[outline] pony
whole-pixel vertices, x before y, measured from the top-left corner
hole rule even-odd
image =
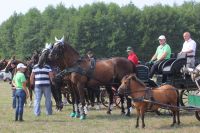
[[[113,92],[110,87],[114,84],[115,85],[120,83],[120,81],[125,75],[136,72],[136,68],[134,64],[126,58],[120,57],[115,57],[108,59],[97,60],[93,63],[86,58],[82,58],[79,54],[70,44],[65,42],[63,36],[63,38],[59,40],[55,38],[56,42],[53,47],[49,56],[49,58],[53,61],[58,61],[57,65],[61,68],[59,69],[63,70],[61,74],[66,75],[66,74],[70,75],[70,79],[72,83],[76,85],[75,90],[78,94],[80,101],[79,108],[81,115],[80,119],[85,119],[86,117],[84,109],[85,103],[84,88],[91,88],[102,85],[106,86],[106,88],[109,94],[109,99],[110,101],[107,113],[110,114],[111,112],[113,101]],[[122,108],[122,112],[124,113],[124,108]],[[126,102],[130,104],[130,99],[129,102]],[[94,65],[91,64],[96,64]]]
[[[152,88],[147,88],[145,84],[138,79],[135,75],[136,74],[132,74],[124,76],[118,89],[118,93],[123,94],[127,94],[131,97],[134,102],[134,107],[136,108],[137,114],[136,128],[139,127],[139,119],[141,116],[142,122],[142,128],[146,127],[145,126],[144,119],[145,111],[147,111],[147,109],[156,110],[161,107],[165,107],[169,108],[172,112],[173,116],[173,123],[170,125],[173,126],[176,122],[176,118],[177,116],[178,125],[180,124],[179,111],[178,106],[179,108],[179,97],[178,90],[174,87],[170,85],[163,85],[159,87],[151,89]]]

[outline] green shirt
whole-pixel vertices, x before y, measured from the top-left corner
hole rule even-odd
[[[165,58],[165,59],[169,59],[171,55],[171,49],[169,45],[167,44],[162,45],[158,46],[156,51],[157,59],[158,61],[160,59],[164,52],[168,53],[167,54]]]
[[[26,80],[24,73],[20,72],[17,72],[13,78],[13,80],[16,85],[16,89],[23,89],[23,82],[27,81]]]

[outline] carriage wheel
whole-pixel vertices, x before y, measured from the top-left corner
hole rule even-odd
[[[110,106],[109,105],[109,96],[106,90],[101,90],[100,95],[100,100],[102,104],[106,107]],[[116,100],[114,98],[113,102],[115,103]],[[114,107],[116,107],[116,104],[113,104]]]
[[[189,105],[188,104],[188,97],[189,91],[187,90],[181,90],[180,95],[179,102],[180,100],[180,105],[183,106]]]
[[[196,119],[200,121],[200,111],[195,111],[195,115]]]
[[[70,104],[72,104],[72,96],[70,92],[67,92],[66,94],[67,102]]]

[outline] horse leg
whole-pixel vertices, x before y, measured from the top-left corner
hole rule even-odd
[[[139,121],[140,113],[140,109],[138,108],[136,108],[137,114],[136,124],[135,128],[138,128],[139,126]]]
[[[80,101],[79,107],[80,115],[80,119],[82,120],[86,118],[85,109],[84,111],[85,103],[85,99],[84,88],[82,84],[78,84],[77,87],[79,93]]]
[[[132,107],[131,103],[131,99],[127,97],[126,96],[127,104],[127,111],[126,116],[130,116],[131,107]]]
[[[111,86],[106,86],[106,89],[109,95],[109,104],[107,112],[107,114],[111,114],[113,102],[113,98],[114,94],[112,90]]]
[[[32,98],[33,92],[31,88],[32,87],[28,87],[29,94],[30,96],[30,100],[29,107],[33,106],[32,105]]]
[[[124,96],[122,95],[118,96],[120,97],[121,103],[121,114],[125,114],[124,101]]]
[[[97,101],[97,105],[96,109],[100,109],[101,108],[100,105],[100,88],[98,87],[95,91],[95,96]]]
[[[142,128],[146,127],[145,126],[144,120],[145,112],[144,108],[143,107],[140,111],[140,113],[142,121]]]
[[[179,109],[177,109],[176,112],[177,119],[178,123],[177,121],[178,125],[180,125],[180,118]]]
[[[173,118],[173,124],[172,122],[171,127],[173,127],[176,122],[176,110],[175,112],[172,108]]]

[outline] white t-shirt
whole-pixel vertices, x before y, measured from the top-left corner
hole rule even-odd
[[[188,55],[195,56],[196,48],[196,42],[190,38],[189,40],[184,42],[183,47],[181,52],[185,52],[189,50],[193,50],[193,52],[189,53],[186,54]]]

